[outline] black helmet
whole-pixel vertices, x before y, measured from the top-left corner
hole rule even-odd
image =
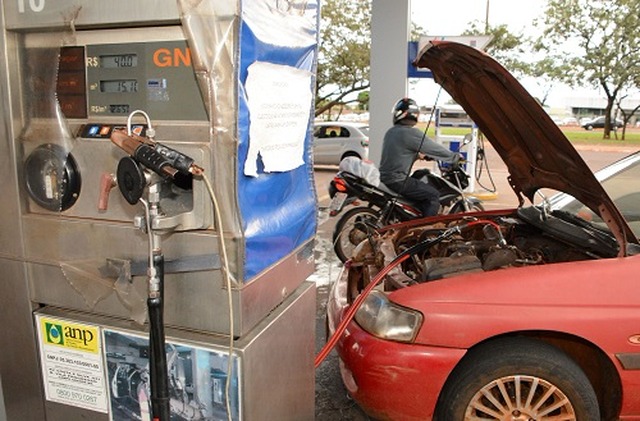
[[[412,99],[406,97],[399,100],[395,105],[392,112],[393,114],[393,124],[395,124],[402,120],[407,119],[413,120],[414,122],[418,122],[419,108],[416,102]]]

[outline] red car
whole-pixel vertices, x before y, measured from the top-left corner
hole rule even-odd
[[[357,403],[374,419],[408,420],[582,420],[640,419],[640,217],[640,154],[635,154],[594,175],[553,121],[506,70],[481,51],[455,43],[433,42],[420,53],[416,65],[430,68],[436,79],[469,114],[507,164],[512,187],[520,199],[519,208],[435,217],[385,227],[358,246],[332,290],[327,309],[330,332],[346,323],[337,345],[344,384]],[[563,192],[537,205],[525,206],[541,188]],[[361,302],[351,322],[347,315]]]

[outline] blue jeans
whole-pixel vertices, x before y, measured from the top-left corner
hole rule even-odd
[[[423,216],[432,216],[438,213],[440,206],[439,200],[440,196],[438,190],[434,187],[415,178],[409,177],[404,181],[389,183],[384,183],[390,189],[415,203],[416,207],[422,212]]]

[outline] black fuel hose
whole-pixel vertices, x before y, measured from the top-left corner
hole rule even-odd
[[[170,405],[168,381],[168,371],[166,355],[164,324],[164,256],[161,254],[154,254],[153,260],[159,282],[157,294],[148,297],[147,302],[150,329],[149,336],[151,398],[153,421],[170,421]]]

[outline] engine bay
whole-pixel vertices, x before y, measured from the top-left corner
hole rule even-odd
[[[362,242],[356,249],[349,268],[350,289],[356,295],[381,270],[400,256],[408,254],[408,258],[389,272],[385,279],[385,290],[393,290],[417,284],[455,276],[465,273],[493,271],[508,268],[612,257],[617,254],[617,245],[614,238],[606,230],[593,225],[587,221],[570,218],[563,214],[549,213],[538,207],[527,207],[503,213],[493,213],[480,216],[466,215],[424,225],[401,224],[387,227],[380,231],[379,236]]]

